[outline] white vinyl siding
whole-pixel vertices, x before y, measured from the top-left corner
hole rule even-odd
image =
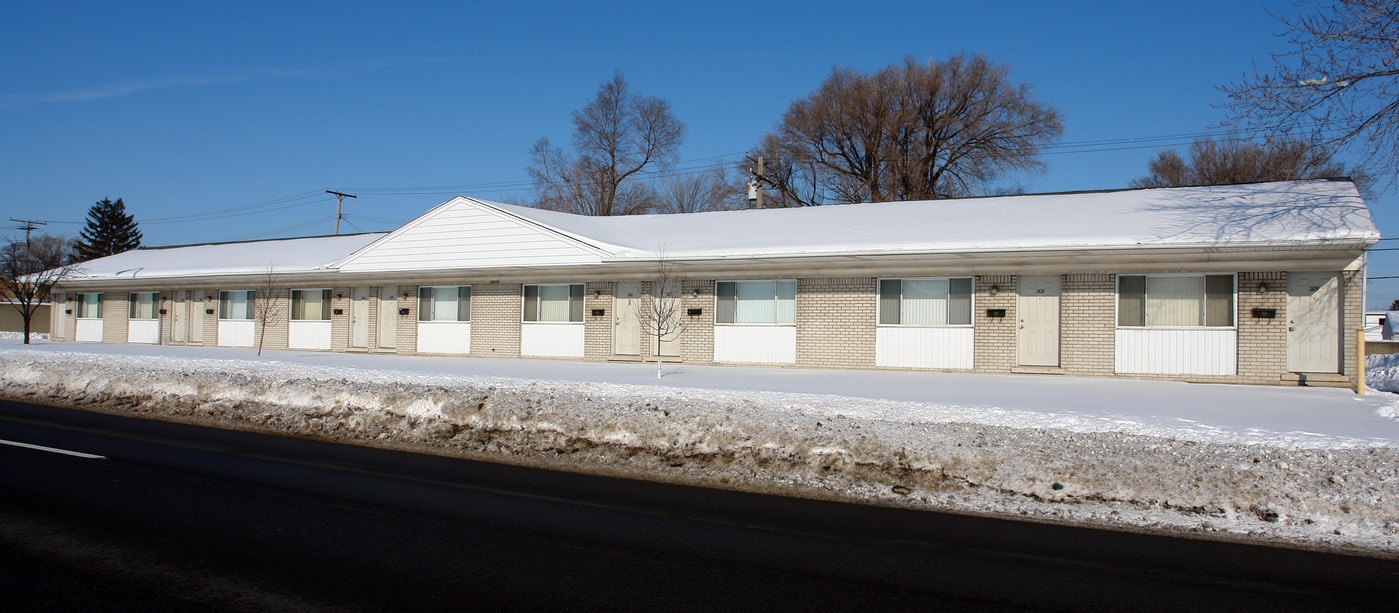
[[[418,322],[417,326],[418,352],[436,354],[470,354],[471,341],[470,304],[471,286],[420,286],[419,292]]]
[[[762,281],[720,281],[716,283],[716,324],[714,332],[714,358],[715,362],[770,364],[794,364],[796,360],[796,282],[792,280],[766,280]]]
[[[330,350],[332,346],[331,289],[292,289],[290,293],[290,319],[288,329],[288,349]]]
[[[1231,376],[1237,374],[1238,336],[1235,326],[1235,275],[1168,274],[1164,275],[1118,275],[1118,325],[1115,336],[1115,372],[1125,374],[1193,375]]]
[[[256,323],[254,319],[255,292],[251,290],[225,290],[220,292],[217,329],[217,345],[222,346],[251,347],[255,344]]]
[[[535,284],[523,286],[523,307],[521,337],[521,354],[526,356],[584,358],[585,344],[584,308],[584,284]]]
[[[880,279],[878,287],[878,327],[876,333],[876,367],[943,369],[969,369],[973,367],[975,333],[971,325],[973,281],[971,277],[949,277],[945,278],[922,278]]]
[[[290,318],[294,321],[328,321],[331,317],[331,289],[293,289],[291,293],[291,311]]]
[[[255,292],[251,290],[220,291],[220,297],[218,319],[223,320],[253,320]]]
[[[528,266],[564,266],[572,264],[599,264],[602,255],[595,249],[575,239],[532,222],[464,198],[457,198],[427,213],[346,261],[339,269],[346,272],[417,270],[434,270]]]
[[[419,288],[419,321],[456,322],[470,322],[470,304],[471,290],[470,286],[424,286]]]
[[[74,340],[81,342],[102,342],[104,332],[104,323],[102,319],[102,293],[82,293],[77,295],[76,302],[77,319],[75,323]]]

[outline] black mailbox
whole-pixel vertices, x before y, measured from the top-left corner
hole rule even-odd
[[[1268,319],[1272,319],[1276,318],[1276,309],[1272,309],[1254,308],[1251,315],[1255,318]]]
[[[688,316],[698,316],[702,314],[702,308],[690,308],[686,310]]]
[[[160,309],[159,312],[159,314],[163,315],[167,314],[167,310],[165,309]]]
[[[600,317],[605,315],[605,309],[591,309],[591,316]]]
[[[72,309],[66,309],[65,312],[65,314],[69,314],[70,316],[73,312]]]
[[[407,308],[401,308],[397,311],[399,315],[404,316],[409,315],[409,309]]]
[[[343,309],[333,309],[333,315],[343,315],[344,312]]]
[[[1004,318],[1006,315],[1006,309],[986,309],[986,316],[989,318]]]
[[[214,309],[207,309],[206,308],[205,313],[210,315],[214,314]]]

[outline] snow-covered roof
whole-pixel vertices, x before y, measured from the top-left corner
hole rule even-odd
[[[590,217],[494,203],[488,205],[554,229],[613,254],[613,259],[650,259],[662,245],[666,256],[674,259],[749,258],[797,255],[863,255],[905,253],[950,253],[1172,247],[1280,246],[1345,242],[1368,245],[1381,237],[1353,183],[1345,180],[1306,180],[1249,184],[878,203],[816,207],[614,217]]]
[[[590,217],[459,197],[435,207],[394,232],[144,249],[87,262],[71,281],[245,275],[310,272],[395,274],[406,272],[500,269],[537,270],[645,262],[663,256],[678,262],[725,261],[731,264],[811,256],[857,259],[891,255],[972,256],[990,254],[1097,252],[1106,250],[1331,247],[1354,251],[1374,244],[1381,237],[1353,183],[1345,180],[1307,180],[1218,186],[1143,189],[661,215]]]
[[[310,272],[329,269],[331,265],[382,237],[384,233],[363,234],[193,245],[161,248],[144,248],[83,262],[76,274],[69,277],[69,281],[111,279],[132,279],[264,274],[271,270],[278,274]]]

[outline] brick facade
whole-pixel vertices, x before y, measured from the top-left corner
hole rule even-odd
[[[877,303],[877,283],[874,277],[855,278],[809,278],[797,280],[796,315],[796,361],[798,366],[818,368],[873,368],[875,364]]]
[[[1363,324],[1363,277],[1358,269],[1339,273],[1342,301],[1341,332],[1343,357],[1338,374],[1301,376],[1287,371],[1287,272],[1251,271],[1236,274],[1237,375],[1229,376],[1162,375],[1116,375],[1117,275],[1096,273],[1060,275],[1060,368],[1019,368],[1017,348],[1017,274],[976,275],[973,289],[974,372],[1030,372],[1260,384],[1353,385],[1358,374],[1354,364],[1358,344],[1353,330]],[[877,349],[878,277],[823,278],[797,278],[796,367],[874,369]],[[471,355],[479,357],[519,357],[523,285],[516,283],[472,283]],[[679,284],[684,329],[675,342],[681,360],[691,363],[711,363],[714,355],[715,281],[685,278]],[[394,286],[394,302],[380,302],[381,286],[369,286],[368,350],[378,350],[380,309],[394,309],[388,315],[396,319],[395,353],[417,353],[417,286]],[[584,284],[585,359],[589,361],[614,359],[614,281],[594,281]],[[267,300],[272,307],[263,347],[282,350],[288,346],[290,288],[258,289],[255,306],[255,344],[262,322],[256,315]],[[127,343],[130,291],[102,292],[103,342]],[[348,351],[353,287],[332,288],[331,351]],[[203,310],[203,345],[217,345],[219,289],[189,289],[190,309]],[[176,291],[165,291],[158,294],[162,343],[172,343]],[[76,292],[70,292],[52,318],[65,317],[64,328],[70,340],[76,329]],[[655,342],[642,333],[641,358],[652,358]],[[651,282],[642,282],[643,307],[652,299]],[[1253,316],[1255,308],[1276,313],[1274,318]]]

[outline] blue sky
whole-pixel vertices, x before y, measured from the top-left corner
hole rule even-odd
[[[597,86],[619,69],[637,93],[665,98],[688,127],[681,167],[701,168],[735,161],[773,127],[791,102],[812,92],[836,65],[869,72],[911,56],[925,61],[973,51],[1012,65],[1012,79],[1030,84],[1037,98],[1061,110],[1066,132],[1045,157],[1047,172],[1014,178],[1027,192],[1114,189],[1145,173],[1147,160],[1163,147],[1185,148],[1196,135],[1220,132],[1223,96],[1216,88],[1270,62],[1268,52],[1286,50],[1282,26],[1269,12],[1289,16],[1299,11],[1291,1],[1191,1],[1164,3],[1106,2],[779,2],[632,3],[628,2],[394,3],[330,2],[6,2],[0,8],[0,160],[0,217],[45,220],[50,233],[76,236],[90,204],[104,197],[123,198],[151,246],[328,233],[333,230],[335,201],[326,188],[359,194],[346,202],[343,232],[388,230],[458,193],[499,200],[528,198],[528,149],[540,136],[568,143],[571,112],[593,99]],[[1370,203],[1382,233],[1399,236],[1395,188]],[[1370,275],[1399,275],[1399,252],[1377,252]],[[1370,282],[1372,306],[1399,297],[1399,280]]]

